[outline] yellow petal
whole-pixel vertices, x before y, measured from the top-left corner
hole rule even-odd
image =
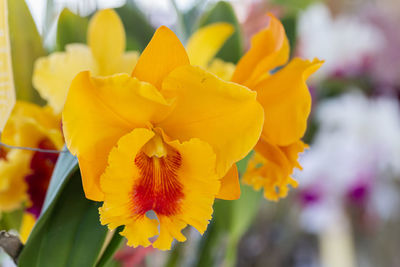
[[[139,58],[139,53],[135,51],[131,51],[123,54],[118,65],[116,70],[115,73],[124,73],[131,74],[135,67]]]
[[[264,197],[270,200],[276,201],[287,196],[289,190],[288,186],[297,187],[297,182],[290,176],[292,173],[294,168],[301,168],[297,160],[299,153],[303,152],[306,146],[303,142],[299,140],[289,146],[283,147],[272,145],[261,139],[255,148],[256,152],[254,157],[250,161],[246,172],[243,178],[243,182],[253,186],[255,190],[264,189]]]
[[[284,28],[280,21],[272,15],[269,15],[270,19],[269,26],[252,37],[250,50],[244,55],[238,63],[235,72],[233,76],[232,81],[245,85],[252,89],[259,77],[277,67],[286,63],[289,56],[289,45],[286,37]]]
[[[128,246],[136,247],[140,246],[147,247],[151,245],[149,238],[153,237],[159,233],[158,228],[158,221],[155,219],[151,219],[145,216],[141,216],[136,218],[126,225],[124,229],[121,233],[121,235],[126,237]]]
[[[80,164],[84,188],[87,198],[98,201],[102,201],[102,193],[99,186],[99,178],[107,164],[108,153],[121,137],[136,127],[150,127],[152,122],[156,122],[164,118],[168,113],[169,107],[166,101],[154,86],[148,83],[141,82],[125,74],[116,75],[105,78],[90,78],[88,72],[81,72],[72,82],[63,113],[63,127],[67,146],[72,153],[77,156]]]
[[[160,230],[159,235],[153,246],[160,249],[169,249],[174,238],[181,242],[186,239],[180,231],[188,224],[194,226],[200,233],[204,232],[211,218],[213,201],[219,190],[220,182],[215,172],[215,155],[210,146],[206,143],[196,139],[181,143],[177,141],[164,143],[168,150],[167,158],[161,157],[149,157],[143,152],[143,148],[157,136],[154,132],[146,129],[135,129],[120,139],[110,153],[108,161],[109,165],[101,178],[101,187],[104,192],[104,204],[100,210],[102,224],[108,224],[111,229],[121,225],[125,225],[125,230],[122,234],[127,237],[129,246],[150,246],[149,238],[158,233],[156,221],[147,217],[147,212],[153,209],[159,220]]]
[[[247,155],[258,141],[263,122],[263,110],[261,106],[256,100],[256,93],[245,87],[230,82],[226,82],[199,67],[183,66],[173,71],[163,82],[162,93],[166,96],[176,96],[175,108],[165,120],[158,124],[170,138],[186,141],[194,137],[199,138],[212,146],[217,155],[217,173],[222,178],[233,164]]]
[[[139,179],[139,171],[134,162],[136,156],[144,145],[155,135],[152,131],[142,128],[138,128],[120,138],[109,154],[108,161],[109,164],[101,178],[101,188],[104,193],[104,203],[100,210],[100,217],[102,224],[108,224],[111,230],[120,225],[137,226],[134,219],[138,218],[134,212],[135,208],[132,204],[133,189],[136,181]],[[154,235],[149,235],[149,233],[142,232],[138,237],[133,237],[142,241],[147,240]],[[133,242],[131,237],[129,240],[135,246],[141,245],[144,246],[144,244],[137,241]],[[145,228],[151,227],[151,222],[145,221]],[[135,229],[127,230],[127,232],[131,232]]]
[[[20,230],[20,237],[23,244],[25,244],[31,232],[36,221],[35,217],[33,214],[26,212],[24,212],[22,219]]]
[[[194,33],[189,39],[186,46],[190,61],[191,65],[198,65],[204,67],[206,67],[210,61],[217,53],[226,41],[232,34],[234,30],[233,26],[228,23],[219,22],[221,23],[215,23],[201,28]]]
[[[132,74],[133,77],[137,77],[139,80],[148,82],[161,89],[161,84],[163,80],[171,71],[180,66],[189,64],[189,60],[187,55],[185,49],[175,34],[171,30],[164,26],[157,29],[153,37],[141,55]]]
[[[0,184],[2,185],[2,189],[0,192],[0,211],[11,211],[20,207],[22,203],[26,198],[26,194],[27,186],[24,177],[30,173],[30,162],[32,155],[32,153],[28,151],[20,150],[13,149],[8,152],[6,160],[0,158]]]
[[[224,62],[224,61],[217,58],[213,59],[215,60],[212,60],[208,67],[205,69],[222,79],[226,81],[230,81],[235,70],[235,65],[232,63],[228,62]]]
[[[186,241],[186,237],[181,233],[181,230],[187,226],[187,224],[179,219],[180,218],[173,217],[161,216],[159,220],[160,220],[160,232],[159,236],[155,242],[154,241],[153,247],[162,250],[167,250],[171,249],[171,246],[174,239],[174,237],[177,241],[182,242]]]
[[[121,234],[128,239],[128,245],[135,247],[140,246],[146,247],[152,244],[148,239],[158,234],[158,220],[150,219],[145,215],[139,215],[135,213],[136,208],[134,203],[131,202],[134,195],[134,187],[140,176],[139,170],[135,163],[135,158],[142,148],[154,135],[153,131],[138,128],[134,130],[121,138],[116,146],[111,150],[108,161],[109,165],[104,173],[101,177],[101,187],[104,193],[104,201],[103,205],[100,209],[100,217],[102,224],[107,224],[111,230],[120,225],[125,225],[125,229]]]
[[[182,165],[178,172],[178,177],[183,186],[184,199],[182,203],[181,211],[178,215],[182,221],[194,227],[202,234],[203,234],[207,227],[213,211],[212,207],[214,202],[215,197],[219,191],[220,187],[220,180],[215,172],[216,156],[211,146],[202,140],[196,139],[189,139],[191,140],[181,143],[177,141],[168,143],[181,154],[182,160]]]
[[[121,20],[116,12],[110,9],[106,9],[97,12],[90,21],[88,29],[88,44],[99,66],[99,75],[107,75],[114,74],[119,62],[120,58],[125,50],[125,31]]]
[[[237,167],[235,163],[229,170],[225,176],[221,179],[221,185],[220,190],[216,198],[227,200],[235,200],[240,198],[241,191],[240,189],[240,185]]]
[[[87,46],[80,44],[72,44],[66,46],[66,52],[56,52],[46,57],[40,58],[35,62],[33,77],[33,84],[40,94],[57,113],[61,113],[63,108],[69,87],[73,79],[79,72],[88,70],[95,74],[98,73],[97,66],[89,49]]]
[[[282,146],[286,146],[298,140],[303,136],[307,126],[307,119],[309,115],[311,107],[311,97],[306,82],[307,78],[319,68],[322,64],[320,60],[309,61],[296,58],[281,70],[259,83],[256,88],[258,95],[258,100],[264,108],[265,114],[265,119],[263,131],[263,136],[268,142]]]
[[[41,140],[48,139],[59,149],[61,149],[64,143],[61,131],[61,123],[60,116],[54,114],[51,108],[47,107],[41,107],[31,103],[18,101],[15,106],[7,123],[3,133],[2,132],[1,140],[5,143],[10,145],[28,147],[36,147]]]

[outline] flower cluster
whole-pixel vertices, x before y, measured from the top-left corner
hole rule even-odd
[[[214,57],[235,29],[228,23],[217,23],[201,28],[190,37],[185,47],[173,32],[165,26],[158,28],[140,56],[137,51],[125,52],[125,33],[121,19],[114,10],[101,10],[92,17],[87,32],[88,44],[68,44],[65,52],[57,52],[36,61],[32,83],[49,105],[43,109],[23,102],[17,104],[2,137],[5,143],[26,147],[56,150],[61,149],[64,136],[67,149],[78,158],[85,198],[103,203],[99,210],[101,223],[112,229],[124,225],[122,235],[126,237],[130,246],[152,246],[159,249],[170,249],[173,240],[185,241],[186,237],[180,232],[189,224],[203,234],[211,218],[215,199],[234,200],[240,198],[240,183],[236,164],[254,149],[256,153],[243,180],[257,190],[263,188],[266,199],[277,200],[287,195],[289,185],[295,187],[298,183],[290,177],[294,168],[301,168],[297,160],[298,154],[308,146],[300,140],[305,132],[311,107],[311,97],[305,81],[323,64],[320,60],[309,61],[298,58],[289,61],[289,43],[282,25],[273,15],[268,15],[269,24],[252,38],[251,47],[236,65]],[[54,154],[16,150],[1,150],[0,171],[11,175],[2,177],[0,188],[13,188],[8,193],[19,200],[3,204],[4,208],[12,208],[29,194],[28,211],[38,217],[45,197],[37,192],[45,192],[57,158]],[[18,136],[27,133],[31,136],[27,139]],[[62,135],[59,119],[62,112]],[[12,182],[20,185],[8,186]]]

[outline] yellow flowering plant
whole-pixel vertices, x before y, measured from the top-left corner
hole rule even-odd
[[[21,236],[26,242],[32,225],[36,223],[21,255],[21,266],[52,266],[56,262],[74,266],[89,266],[107,261],[108,248],[116,245],[106,235],[114,240],[119,234],[126,237],[128,246],[153,247],[162,250],[170,250],[174,241],[183,242],[188,238],[184,228],[190,225],[203,235],[212,219],[216,199],[231,201],[222,203],[238,203],[241,193],[237,163],[255,150],[241,181],[258,189],[263,188],[266,199],[276,200],[287,195],[289,185],[295,187],[297,183],[290,176],[294,167],[299,167],[296,156],[307,147],[302,141],[311,107],[311,98],[305,81],[323,63],[318,60],[310,61],[297,58],[289,61],[289,44],[282,24],[271,14],[268,26],[253,37],[251,47],[236,64],[215,57],[224,44],[237,29],[231,23],[219,22],[202,27],[192,34],[184,46],[170,28],[162,26],[157,29],[143,52],[125,51],[126,33],[121,19],[115,10],[107,9],[96,12],[90,20],[87,32],[87,44],[68,43],[64,52],[55,52],[38,59],[34,65],[32,83],[48,105],[44,107],[18,101],[2,133],[2,142],[13,148],[0,148],[0,210],[11,210],[26,204],[24,209],[33,216],[24,215]],[[250,218],[235,233],[235,247]],[[64,140],[67,150],[59,158],[57,153],[40,153],[41,149],[57,152],[63,150]],[[88,253],[84,255],[79,252],[85,242]],[[50,251],[53,256],[44,257],[43,250]],[[253,202],[249,214],[257,211]],[[37,245],[44,249],[36,252]],[[59,242],[60,250],[53,245]]]

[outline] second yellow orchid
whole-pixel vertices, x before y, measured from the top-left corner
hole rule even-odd
[[[290,177],[295,167],[301,168],[297,161],[298,156],[307,146],[299,139],[304,135],[311,106],[311,97],[306,84],[306,79],[321,66],[322,61],[318,60],[310,61],[296,58],[288,63],[289,55],[289,44],[283,26],[280,21],[270,14],[268,26],[252,37],[251,47],[240,60],[237,65],[212,58],[217,52],[233,31],[232,26],[224,23],[207,26],[197,31],[189,40],[187,46],[192,63],[200,65],[206,68],[223,79],[241,84],[257,92],[257,99],[263,107],[265,115],[265,120],[261,137],[255,149],[257,154],[251,159],[243,180],[258,190],[263,188],[265,198],[272,200],[277,200],[287,195],[289,185],[296,187],[298,183]]]

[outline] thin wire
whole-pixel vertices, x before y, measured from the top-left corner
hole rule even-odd
[[[6,147],[4,148],[14,149],[27,150],[36,152],[47,153],[55,153],[53,154],[65,153],[69,151],[67,150],[52,150],[46,149],[34,148],[28,147],[14,146],[6,144],[2,142],[0,142],[0,147]]]

